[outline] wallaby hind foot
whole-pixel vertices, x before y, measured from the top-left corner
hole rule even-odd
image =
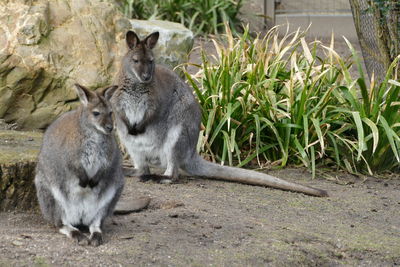
[[[92,246],[96,247],[102,244],[103,244],[103,238],[102,233],[98,232],[93,232],[95,233],[92,233],[90,238],[89,240],[89,244]]]
[[[139,177],[139,181],[142,182],[146,182],[151,181],[162,184],[171,184],[177,181],[178,180],[172,180],[171,177],[165,175],[153,174],[146,174],[144,175],[140,175]]]
[[[79,245],[86,246],[90,244],[90,242],[86,235],[81,232],[78,230],[74,230],[72,231],[71,232],[71,238],[75,240]]]

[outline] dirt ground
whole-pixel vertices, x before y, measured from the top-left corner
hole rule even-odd
[[[288,169],[268,172],[285,179],[329,190],[331,197],[319,198],[262,187],[201,179],[183,178],[180,184],[166,185],[139,182],[135,177],[128,177],[123,198],[132,199],[149,195],[152,200],[149,207],[141,212],[115,216],[105,223],[105,243],[97,248],[80,246],[59,233],[44,221],[39,213],[0,213],[0,266],[226,266],[335,266],[339,265],[362,266],[391,266],[400,265],[400,176],[393,176],[388,179],[360,179],[342,173],[330,180],[318,178],[313,180],[305,169]]]

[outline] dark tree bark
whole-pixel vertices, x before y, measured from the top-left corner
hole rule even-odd
[[[381,80],[384,76],[389,66],[395,58],[400,54],[400,2],[397,0],[349,0],[352,9],[353,17],[361,48],[370,78],[373,72],[376,77]],[[399,75],[399,69],[397,69],[398,73]]]

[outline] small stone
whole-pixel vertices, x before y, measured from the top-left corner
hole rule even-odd
[[[118,239],[122,239],[129,240],[134,238],[134,236],[123,236]]]
[[[179,201],[171,200],[172,201],[167,201],[160,204],[160,208],[163,209],[171,209],[184,206],[184,203],[183,203]]]
[[[126,200],[122,199],[118,202],[114,211],[115,216],[116,215],[122,215],[140,211],[148,207],[149,203],[150,203],[151,199],[150,197],[141,197],[141,198],[130,200]]]
[[[11,243],[16,246],[20,246],[24,245],[24,243],[20,241],[16,240],[15,240]]]

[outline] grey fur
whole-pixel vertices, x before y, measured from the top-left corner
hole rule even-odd
[[[287,190],[294,191],[316,196],[327,196],[327,191],[308,187],[288,182],[263,173],[237,168],[221,166],[207,161],[201,158],[196,151],[201,121],[201,112],[200,107],[191,90],[174,72],[162,66],[154,64],[153,55],[147,40],[151,39],[154,48],[154,39],[159,36],[157,32],[147,36],[142,42],[133,32],[127,32],[127,42],[129,50],[123,59],[119,75],[119,87],[111,99],[112,106],[116,114],[117,133],[132,159],[133,163],[144,180],[150,175],[149,166],[154,164],[166,168],[164,182],[169,182],[178,179],[180,169],[191,175],[200,176],[257,185],[262,185]],[[142,77],[152,77],[146,80]]]
[[[82,104],[78,109],[64,114],[49,126],[44,135],[43,142],[39,155],[35,179],[35,184],[41,210],[45,219],[60,228],[60,232],[76,240],[80,243],[89,243],[96,246],[102,243],[101,226],[105,218],[111,215],[123,189],[124,179],[122,172],[120,152],[112,132],[113,126],[111,108],[108,101],[116,86],[106,88],[98,92],[93,92],[82,86],[76,84],[78,94]],[[90,239],[86,238],[78,229],[81,224],[90,228]]]

